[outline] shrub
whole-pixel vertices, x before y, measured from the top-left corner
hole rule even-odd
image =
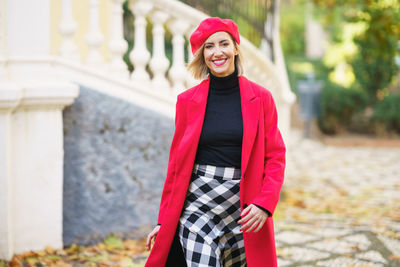
[[[374,107],[374,113],[372,117],[372,121],[376,123],[380,123],[384,125],[387,131],[395,131],[400,133],[400,93],[394,93],[387,96],[382,100],[376,103]]]
[[[377,92],[386,88],[398,70],[398,66],[395,63],[395,56],[397,51],[400,27],[399,21],[400,17],[399,13],[391,7],[378,8],[373,5],[367,6],[364,11],[369,14],[368,19],[364,19],[368,23],[368,27],[365,32],[354,39],[359,51],[355,56],[352,63],[357,82],[359,83],[359,86],[368,92],[370,96],[371,103],[378,101]]]
[[[348,127],[351,121],[352,116],[365,108],[368,100],[368,96],[364,91],[344,88],[340,86],[327,81],[322,91],[320,106],[320,116],[318,120],[318,125],[321,131],[326,134],[335,134]]]

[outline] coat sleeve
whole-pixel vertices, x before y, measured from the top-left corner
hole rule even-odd
[[[170,149],[167,172],[162,194],[158,217],[157,224],[162,224],[163,219],[168,205],[173,185],[173,181],[175,176],[175,162],[177,151],[176,151],[182,137],[184,131],[182,123],[183,119],[183,102],[179,95],[176,103],[175,124],[175,130]]]
[[[263,183],[261,191],[254,200],[253,204],[258,205],[269,211],[272,215],[273,214],[279,199],[280,191],[283,183],[285,166],[285,157],[286,149],[280,132],[277,126],[278,121],[276,107],[270,91],[266,91],[266,93],[263,97],[264,121],[265,125],[264,129],[265,133],[264,165],[264,172]]]

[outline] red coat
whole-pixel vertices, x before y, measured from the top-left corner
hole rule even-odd
[[[243,122],[242,158],[241,163],[242,177],[240,187],[240,199],[242,210],[244,205],[256,204],[273,213],[277,204],[284,176],[285,160],[285,147],[279,130],[277,126],[277,114],[275,105],[270,92],[259,85],[250,81],[241,75],[239,81]],[[161,226],[153,247],[145,266],[150,267],[161,267],[165,265],[187,192],[204,118],[209,87],[209,79],[188,90],[179,95],[176,106],[175,133],[172,142],[169,159],[167,175],[162,195],[158,221]],[[273,221],[272,217],[268,217],[265,224],[258,233],[244,233],[245,250],[248,267],[277,266]]]

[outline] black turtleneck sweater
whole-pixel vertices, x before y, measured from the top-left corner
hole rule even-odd
[[[197,151],[195,162],[201,164],[206,164],[223,167],[233,166],[239,168],[241,167],[241,155],[242,147],[243,127],[240,92],[237,71],[225,77],[217,77],[210,74],[210,82],[204,121]]]

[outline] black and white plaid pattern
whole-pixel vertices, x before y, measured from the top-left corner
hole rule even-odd
[[[240,203],[239,192],[241,172],[240,169],[232,167],[219,167],[208,165],[201,165],[195,164],[185,204],[180,220],[179,236],[186,259],[188,267],[220,267],[224,266],[229,267],[240,267],[247,266],[246,263],[243,236],[237,221],[240,219]]]

